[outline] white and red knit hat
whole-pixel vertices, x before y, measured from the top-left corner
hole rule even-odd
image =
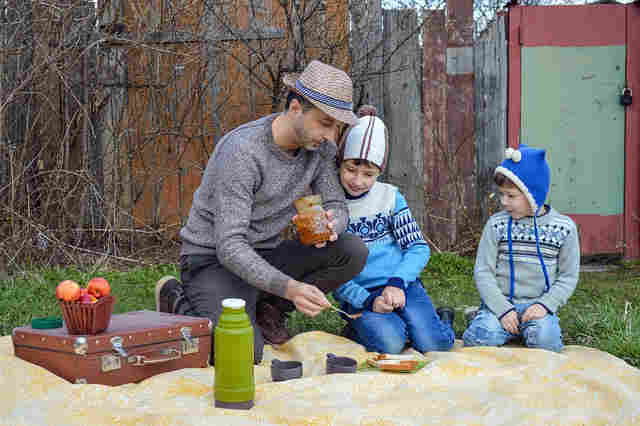
[[[343,137],[338,156],[340,162],[345,160],[354,159],[366,160],[378,166],[382,172],[386,165],[388,154],[388,132],[384,123],[380,118],[376,117],[376,110],[374,106],[366,105],[359,109],[358,114],[360,117],[355,125],[349,127]]]

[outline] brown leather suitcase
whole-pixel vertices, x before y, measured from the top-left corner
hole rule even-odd
[[[209,319],[142,310],[113,315],[108,327],[104,332],[94,335],[70,335],[65,327],[54,329],[35,329],[29,326],[15,328],[12,334],[15,356],[43,367],[57,375],[73,383],[85,383],[115,385],[138,382],[154,375],[184,368],[208,367],[211,349],[212,324]]]

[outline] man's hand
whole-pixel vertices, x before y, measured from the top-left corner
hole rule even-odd
[[[502,317],[500,321],[503,327],[510,333],[515,335],[519,334],[519,323],[517,312],[513,310],[508,313]]]
[[[542,318],[547,315],[547,311],[542,305],[538,304],[533,304],[526,309],[521,318],[522,323]]]
[[[384,297],[385,296],[380,295],[375,298],[372,306],[372,310],[377,313],[389,313],[393,311],[394,309],[393,305],[387,303]]]
[[[334,217],[334,215],[335,215],[333,210],[329,210],[325,212],[327,217],[328,223],[328,227],[331,232],[330,236],[329,237],[329,241],[335,241],[338,239],[338,235],[335,231],[336,221]],[[321,248],[327,245],[326,241],[321,243],[314,244],[316,248]]]
[[[316,287],[308,284],[291,279],[287,284],[287,288],[284,297],[294,303],[296,309],[306,315],[313,317],[315,316],[323,310],[330,306],[330,303],[322,291]]]
[[[405,294],[403,290],[399,288],[391,286],[386,286],[382,293],[382,297],[384,297],[386,304],[390,305],[394,308],[404,308],[406,301]]]

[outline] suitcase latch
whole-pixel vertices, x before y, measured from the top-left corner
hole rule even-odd
[[[110,339],[113,349],[114,352],[123,357],[127,357],[128,355],[126,351],[124,350],[123,345],[123,338],[119,336],[115,336]]]
[[[112,354],[102,355],[101,366],[102,372],[106,372],[119,369],[121,368],[121,361],[120,357]]]
[[[182,343],[182,352],[184,355],[193,353],[197,353],[199,350],[199,338],[193,338],[191,335],[191,327],[182,327],[180,330],[184,341],[180,343]]]
[[[88,341],[86,337],[78,337],[74,340],[73,345],[73,349],[76,354],[81,355],[86,355],[88,351]]]

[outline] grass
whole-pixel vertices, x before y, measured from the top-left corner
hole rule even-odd
[[[612,272],[583,272],[575,292],[567,304],[558,313],[563,331],[565,344],[583,345],[606,351],[640,369],[640,263],[623,263]],[[154,310],[154,285],[159,278],[168,274],[177,275],[177,266],[172,264],[126,270],[81,271],[73,268],[35,269],[19,277],[0,281],[0,335],[11,334],[12,328],[30,323],[31,318],[46,316],[61,316],[54,295],[56,284],[64,279],[72,279],[84,284],[93,276],[103,276],[112,283],[113,293],[117,299],[114,311],[118,313],[144,309]],[[480,300],[472,280],[473,260],[452,254],[434,254],[422,276],[426,288],[436,306],[448,305],[456,308],[454,328],[459,338],[466,327],[463,312],[465,307],[478,305]],[[309,318],[297,312],[290,317],[288,325],[293,334],[311,330],[321,330],[338,335],[345,323],[336,312],[328,310],[313,318]]]

